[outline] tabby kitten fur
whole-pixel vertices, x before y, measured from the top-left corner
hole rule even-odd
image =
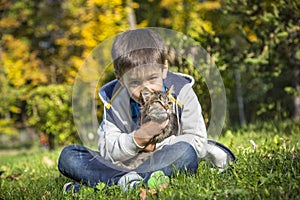
[[[158,143],[162,141],[166,138],[172,135],[176,135],[178,131],[177,117],[174,111],[173,105],[173,101],[171,97],[173,90],[173,86],[165,91],[167,92],[157,91],[152,92],[146,87],[141,91],[140,98],[141,105],[140,112],[140,122],[139,120],[140,125],[151,120],[156,122],[161,123],[169,119],[169,123],[167,125],[161,132],[159,135],[157,135],[148,142],[151,143]]]

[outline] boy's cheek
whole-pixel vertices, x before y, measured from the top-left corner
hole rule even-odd
[[[141,93],[141,88],[139,87],[135,87],[137,88],[129,88],[129,93],[130,91],[131,96],[138,97],[139,97],[140,91]]]
[[[140,94],[140,90],[135,90],[137,89],[133,90],[128,89],[129,92],[131,97],[136,101],[138,102]]]

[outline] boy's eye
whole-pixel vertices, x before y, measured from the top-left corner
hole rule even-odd
[[[141,83],[138,81],[132,81],[131,83],[130,81],[130,86],[137,86]]]
[[[155,76],[150,77],[150,80],[155,80],[159,77]]]

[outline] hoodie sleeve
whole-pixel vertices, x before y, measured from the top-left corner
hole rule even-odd
[[[205,123],[202,115],[202,111],[201,106],[195,93],[190,84],[188,84],[183,87],[178,96],[177,100],[183,105],[181,119],[181,134],[178,136],[170,137],[170,141],[167,143],[172,144],[180,141],[184,141],[189,143],[193,146],[197,153],[199,160],[206,156],[206,151],[207,135]]]
[[[178,97],[179,101],[184,105],[181,118],[183,134],[192,134],[201,137],[206,138],[207,136],[205,123],[202,114],[202,109],[197,97],[194,91],[190,85],[186,85],[182,90]]]
[[[98,146],[99,151],[101,156],[107,160],[109,160],[113,162],[122,161],[128,160],[136,155],[140,149],[136,144],[134,140],[134,133],[135,131],[128,133],[122,133],[120,129],[116,127],[113,123],[107,120],[104,120],[101,124],[98,130],[99,139]]]

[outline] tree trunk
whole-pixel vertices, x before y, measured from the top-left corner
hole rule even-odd
[[[51,64],[50,67],[50,79],[52,84],[55,84],[56,82],[57,77],[56,76],[56,66],[53,64]]]
[[[294,68],[293,73],[294,78],[293,81],[294,79],[294,84],[296,92],[293,102],[294,104],[294,108],[293,119],[296,121],[300,121],[300,92],[299,94],[300,88],[300,69],[298,68]]]
[[[134,10],[132,4],[132,0],[127,0],[127,5],[128,11],[127,15],[128,19],[129,27],[131,30],[136,28],[136,19]]]
[[[241,78],[239,70],[236,67],[234,70],[236,86],[237,100],[238,104],[239,120],[241,126],[245,125],[246,124],[244,108],[244,99],[243,101],[242,91]]]
[[[48,135],[48,140],[49,146],[49,150],[54,150],[55,146],[55,136],[51,133],[49,134]]]

